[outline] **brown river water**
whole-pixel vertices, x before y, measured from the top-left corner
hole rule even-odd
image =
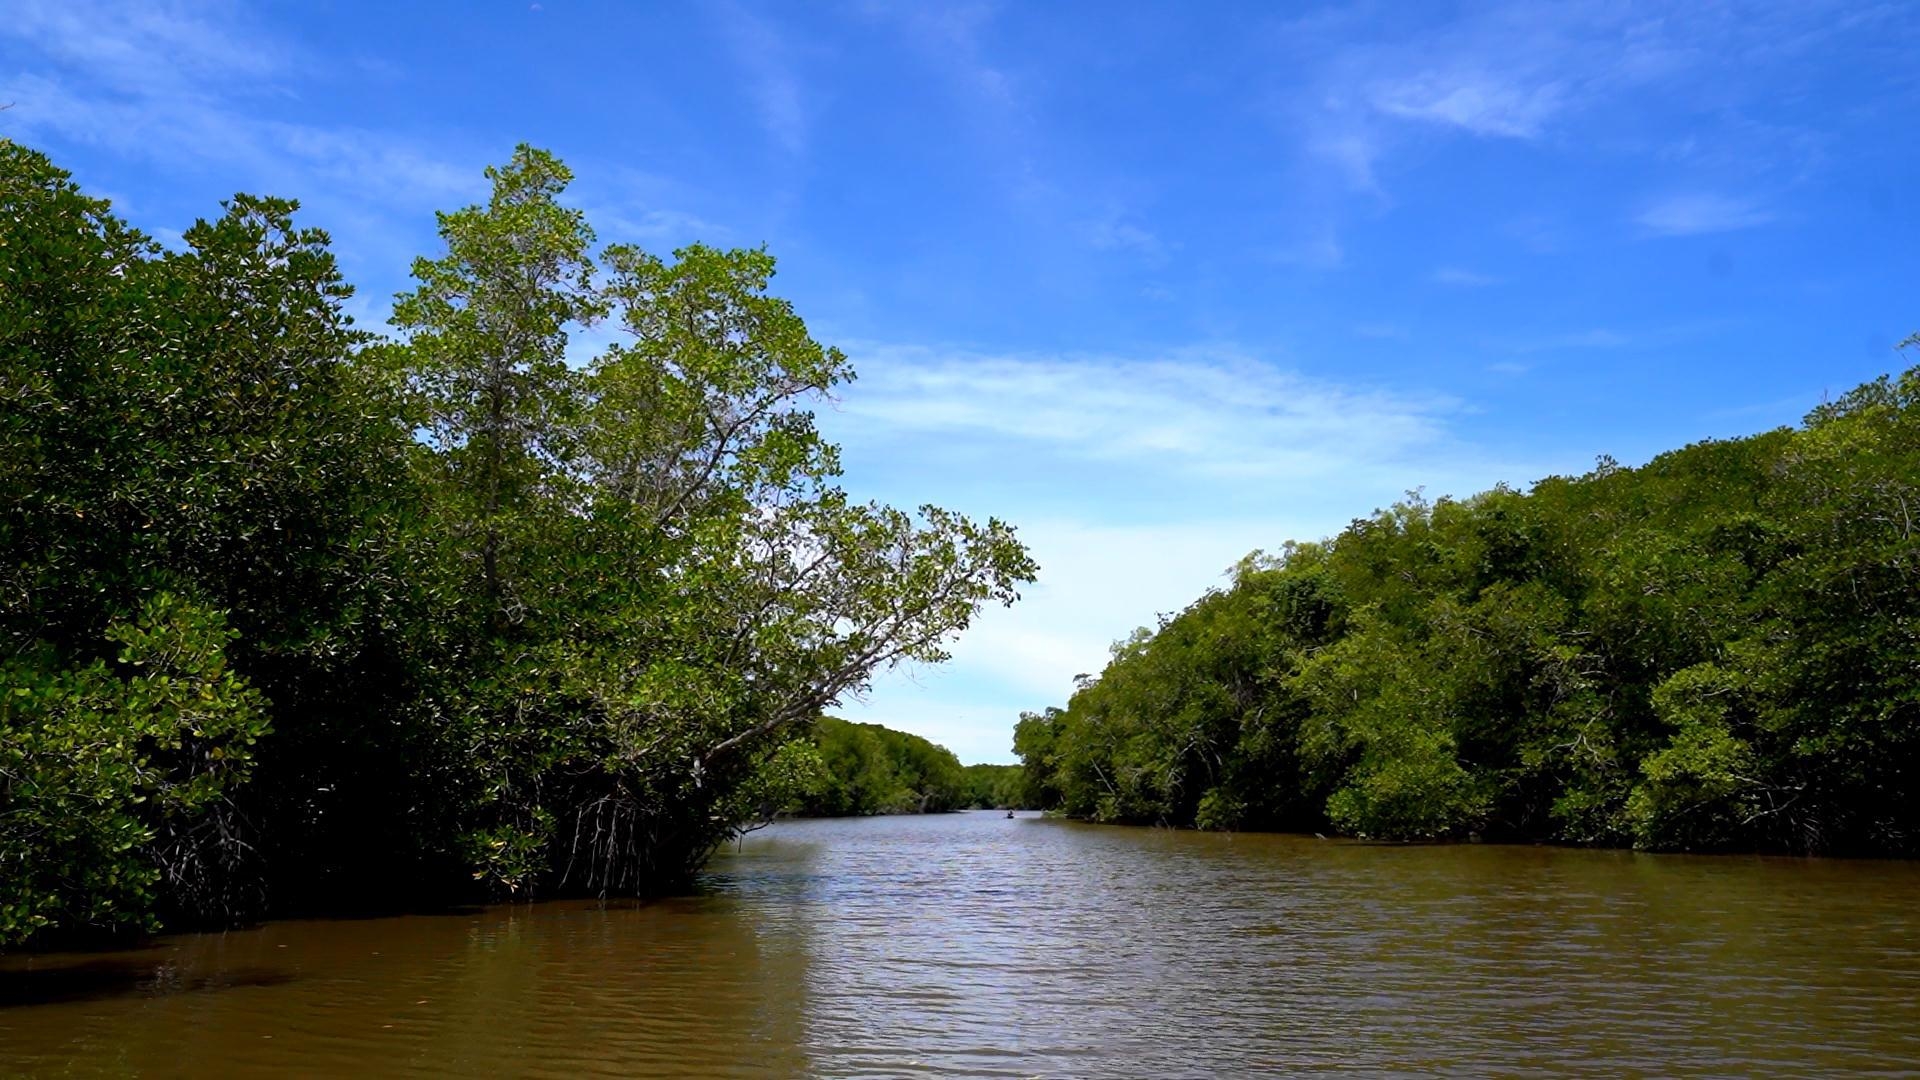
[[[1362,1074],[1912,1074],[1920,1072],[1920,863],[1666,856],[1509,846],[1385,846],[1280,836],[1094,827],[991,812],[929,817],[780,822],[715,857],[698,896],[644,905],[561,903],[380,919],[285,921],[223,934],[169,936],[130,952],[0,957],[0,1075],[1095,1077],[1234,1076],[1332,1070]]]

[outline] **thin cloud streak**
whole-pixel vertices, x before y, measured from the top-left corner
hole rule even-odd
[[[1158,259],[1165,254],[1165,247],[1157,236],[1145,228],[1117,216],[1091,222],[1085,229],[1087,243],[1096,250],[1107,252],[1129,252],[1151,259]]]
[[[1477,288],[1498,284],[1501,279],[1493,276],[1454,266],[1443,266],[1435,270],[1431,276],[1435,283],[1452,287]]]
[[[1355,10],[1284,22],[1274,33],[1278,76],[1266,93],[1301,155],[1370,203],[1360,213],[1390,202],[1395,162],[1432,149],[1436,135],[1523,142],[1557,153],[1577,128],[1657,94],[1713,115],[1708,146],[1687,149],[1686,160],[1728,176],[1766,176],[1775,187],[1803,183],[1822,161],[1819,134],[1807,128],[1742,120],[1750,107],[1774,92],[1781,70],[1846,30],[1897,22],[1896,5],[1851,10],[1834,4],[1759,3],[1735,10],[1708,4],[1654,13],[1597,0],[1561,4],[1500,3],[1474,8],[1458,19],[1423,15],[1382,21]],[[1635,221],[1656,235],[1685,235],[1752,227],[1773,219],[1763,208],[1736,200],[1690,205],[1677,197],[1646,208]],[[1673,145],[1614,144],[1609,152],[1644,159],[1649,168],[1672,167]],[[1324,219],[1328,208],[1314,202],[1303,212]]]
[[[16,103],[5,115],[9,127],[28,138],[56,137],[162,163],[193,162],[237,168],[250,182],[285,187],[296,177],[323,176],[336,187],[419,206],[473,197],[483,189],[479,168],[453,165],[407,142],[372,131],[348,127],[328,128],[253,119],[213,102],[151,98],[115,100],[72,93],[60,82],[28,73],[0,87],[0,97]]]
[[[747,11],[736,3],[717,8],[734,57],[748,77],[763,128],[776,145],[787,154],[799,157],[808,147],[810,122],[801,81],[796,73],[784,33],[765,18]]]
[[[934,737],[968,760],[1009,760],[1008,727],[1020,711],[1065,701],[1076,673],[1100,671],[1111,643],[1225,583],[1227,570],[1249,552],[1332,535],[1356,515],[1396,500],[1410,485],[1460,496],[1553,471],[1498,461],[1453,432],[1468,406],[1443,395],[1351,385],[1295,373],[1233,346],[1193,347],[1140,357],[995,353],[847,341],[861,378],[821,424],[854,460],[883,461],[908,453],[944,458],[955,474],[1030,479],[1033,500],[1022,506],[1018,485],[992,484],[986,509],[1012,518],[1041,567],[1039,580],[1013,609],[988,611],[953,647],[953,658],[938,670],[906,670],[883,676],[869,694],[839,711]]]
[[[1671,195],[1653,202],[1635,216],[1634,221],[1652,234],[1665,237],[1681,237],[1744,230],[1766,225],[1774,221],[1774,215],[1752,200],[1705,192]]]
[[[30,138],[58,138],[172,166],[187,162],[237,171],[246,182],[278,190],[298,189],[297,181],[323,177],[332,188],[413,207],[471,197],[483,187],[478,168],[452,164],[410,141],[349,125],[322,127],[261,117],[257,98],[283,96],[300,69],[298,54],[284,42],[251,29],[241,11],[215,5],[198,18],[177,7],[158,5],[113,6],[27,2],[0,26],[0,34],[25,42],[49,63],[41,70],[19,71],[0,85],[0,99],[15,102],[3,117],[10,132]]]
[[[1099,672],[1109,657],[1112,643],[1197,599],[1205,590],[1224,585],[1229,567],[1256,548],[1276,549],[1287,539],[1315,539],[1330,533],[1336,523],[1262,516],[1159,524],[1101,524],[1069,519],[1024,520],[1019,533],[1041,565],[1041,577],[1015,608],[989,610],[953,645],[953,658],[940,668],[910,667],[882,676],[868,695],[843,704],[840,714],[908,729],[946,744],[965,761],[1010,760],[1009,730],[1019,711],[1063,703],[1073,689],[1073,675]]]
[[[1484,71],[1465,72],[1433,72],[1411,79],[1399,80],[1376,87],[1371,96],[1372,107],[1390,116],[1451,126],[1478,136],[1530,139],[1539,136],[1549,120],[1565,106],[1567,93],[1564,85],[1556,81],[1534,84],[1519,80],[1505,81]]]
[[[293,57],[283,44],[233,33],[246,12],[222,6],[219,19],[193,19],[176,6],[158,3],[108,8],[88,3],[17,0],[0,26],[0,34],[25,40],[55,61],[87,71],[91,80],[124,93],[195,96],[206,80],[263,79],[289,70]]]
[[[1126,460],[1147,468],[1229,477],[1288,476],[1297,479],[1331,475],[1439,448],[1448,441],[1444,421],[1459,408],[1451,398],[1348,387],[1291,373],[1231,349],[1182,349],[1151,359],[1081,356],[992,355],[856,343],[847,346],[862,374],[857,389],[840,411],[867,434],[968,435],[1036,444],[1071,459],[1108,462]]]

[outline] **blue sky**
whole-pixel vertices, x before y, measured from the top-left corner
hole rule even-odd
[[[46,151],[143,228],[166,239],[237,189],[295,197],[333,237],[363,320],[381,324],[410,258],[434,248],[432,213],[479,197],[482,168],[526,140],[558,152],[579,174],[573,193],[606,240],[767,246],[782,260],[778,284],[822,339],[847,349],[862,376],[820,419],[844,446],[850,489],[906,505],[934,502],[1019,523],[1043,567],[1020,606],[984,616],[944,668],[892,673],[845,713],[928,734],[970,760],[1004,760],[1017,711],[1064,701],[1074,674],[1099,670],[1110,641],[1192,600],[1247,550],[1326,535],[1413,487],[1454,495],[1586,468],[1602,452],[1631,464],[1683,443],[1792,423],[1823,396],[1916,361],[1893,350],[1920,319],[1920,8],[1902,3],[1214,4],[538,3],[234,5],[5,0],[0,39],[0,132]]]

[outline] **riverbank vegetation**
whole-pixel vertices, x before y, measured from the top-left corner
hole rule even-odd
[[[1023,769],[1020,765],[974,764],[962,767],[966,783],[967,807],[977,809],[1024,809],[1029,806],[1024,800]]]
[[[1032,804],[1099,821],[1312,831],[1401,839],[1477,836],[1670,849],[1920,854],[1920,368],[1863,386],[1811,412],[1802,427],[1689,446],[1632,469],[1604,460],[1591,472],[1458,500],[1412,496],[1329,539],[1247,557],[1227,585],[1116,646],[1110,663],[1060,707],[1022,716],[1015,738]]]
[[[818,777],[789,809],[800,816],[859,816],[881,814],[945,812],[966,806],[967,794],[964,770],[952,752],[921,737],[875,724],[856,723],[825,716],[817,722],[813,738],[820,762]]]
[[[829,715],[818,720],[811,739],[817,755],[816,776],[804,783],[802,793],[786,810],[800,816],[825,817],[944,812],[963,809],[1007,809],[1019,806],[1019,765],[961,765],[954,753],[920,736],[874,724],[849,722]]]
[[[764,251],[688,247],[665,259],[626,244],[600,248],[584,216],[561,201],[571,174],[551,155],[525,146],[492,171],[487,201],[439,216],[442,250],[413,264],[416,287],[396,300],[390,337],[355,329],[325,233],[295,222],[295,203],[240,195],[168,250],[132,229],[36,152],[0,140],[0,876],[0,946],[38,937],[229,920],[280,910],[434,902],[458,897],[628,893],[674,888],[749,817],[786,803],[811,770],[803,733],[820,712],[894,662],[936,661],[983,604],[1012,602],[1035,568],[1009,526],[924,507],[915,514],[850,498],[808,408],[853,378],[846,356],[815,341],[791,306],[768,292],[775,264]],[[619,337],[595,356],[575,355],[578,330],[597,323]]]

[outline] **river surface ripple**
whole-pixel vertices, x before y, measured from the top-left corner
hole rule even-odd
[[[1161,1077],[1339,1072],[1435,1074],[1912,1074],[1920,1070],[1920,863],[1657,855],[1506,846],[1397,847],[1287,837],[1112,828],[974,814],[780,823],[719,854],[695,897],[642,905],[559,903],[399,918],[285,921],[232,933],[168,936],[131,952],[0,957],[0,1075],[938,1076]]]

